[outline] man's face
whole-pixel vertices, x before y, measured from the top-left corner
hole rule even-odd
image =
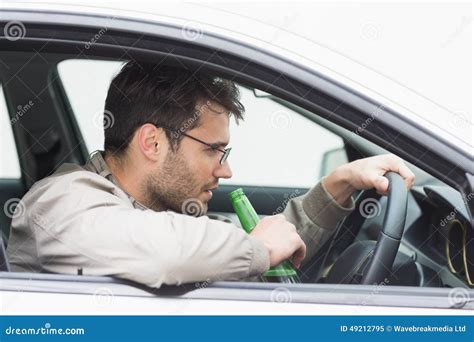
[[[148,202],[152,204],[151,208],[157,210],[169,209],[195,216],[207,213],[208,202],[212,197],[212,191],[218,187],[219,178],[229,178],[233,175],[227,161],[221,166],[219,162],[222,156],[222,152],[213,150],[208,146],[183,135],[178,151],[174,152],[171,147],[167,148],[165,160],[148,178],[144,184],[146,188],[142,190],[149,195]],[[207,102],[207,104],[199,106],[199,127],[186,131],[185,133],[210,144],[219,144],[219,149],[223,149],[228,145],[230,137],[229,130],[229,117],[224,107],[214,102]]]

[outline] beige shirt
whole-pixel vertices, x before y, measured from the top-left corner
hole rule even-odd
[[[163,284],[177,284],[200,281],[237,280],[259,275],[269,269],[269,256],[266,247],[258,240],[246,234],[243,229],[233,224],[203,216],[198,218],[169,211],[159,212],[148,209],[122,190],[112,175],[100,152],[95,153],[86,165],[63,164],[54,174],[35,183],[21,201],[22,213],[13,219],[7,251],[13,271],[77,274],[79,268],[85,275],[107,275],[131,280],[153,287],[159,287]],[[311,258],[332,233],[338,222],[354,208],[342,208],[327,192],[321,182],[304,195],[290,200],[283,213],[290,222],[294,223],[307,246],[307,261]]]

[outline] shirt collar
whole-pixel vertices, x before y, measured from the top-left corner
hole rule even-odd
[[[148,208],[139,202],[132,196],[125,191],[120,185],[113,175],[108,166],[103,156],[105,152],[97,150],[91,153],[89,157],[89,161],[86,163],[85,168],[90,171],[95,173],[105,178],[111,182],[116,186],[126,193],[134,208],[142,210],[146,210],[150,208]]]

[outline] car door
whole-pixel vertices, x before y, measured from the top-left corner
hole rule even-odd
[[[22,20],[30,27],[27,38],[14,43],[6,39],[1,40],[4,60],[11,53],[21,56],[24,63],[17,66],[16,71],[21,68],[21,79],[9,87],[13,107],[18,104],[20,93],[13,85],[33,84],[34,95],[43,101],[34,111],[42,120],[41,124],[27,116],[21,118],[23,123],[32,129],[33,136],[46,147],[44,152],[30,149],[32,144],[24,129],[14,128],[20,160],[25,166],[21,172],[31,174],[30,181],[38,180],[54,170],[63,161],[83,163],[89,151],[86,132],[77,116],[73,99],[61,74],[61,62],[78,58],[118,62],[131,57],[151,61],[169,57],[175,63],[182,63],[220,73],[235,80],[243,86],[243,93],[256,102],[262,100],[252,89],[260,89],[279,99],[265,104],[273,108],[257,118],[274,128],[274,138],[262,143],[262,152],[272,156],[267,168],[256,171],[241,166],[242,179],[224,185],[212,209],[220,213],[232,213],[226,197],[226,191],[237,186],[245,186],[258,212],[269,215],[277,211],[296,190],[303,192],[322,176],[318,161],[329,160],[330,152],[344,148],[342,138],[317,121],[321,118],[345,129],[355,131],[379,107],[378,120],[360,132],[361,136],[381,145],[434,174],[444,178],[448,183],[464,191],[468,185],[465,180],[468,161],[460,152],[432,136],[421,128],[372,102],[363,96],[288,61],[266,53],[257,58],[252,54],[245,54],[247,47],[234,42],[225,49],[214,49],[224,41],[214,36],[207,42],[201,41],[197,44],[182,39],[179,26],[164,32],[160,23],[138,22],[139,29],[123,32],[128,23],[126,18],[116,19],[109,30],[101,35],[101,42],[89,48],[84,48],[107,18],[93,18],[87,15],[34,17],[19,10],[7,13],[4,20]],[[104,283],[119,284],[107,286],[122,303],[135,296],[149,300],[216,300],[221,305],[230,304],[237,313],[240,302],[262,302],[264,306],[278,302],[289,303],[289,307],[302,308],[301,304],[310,304],[310,310],[345,304],[368,313],[375,306],[425,308],[448,308],[453,306],[449,299],[449,289],[400,288],[384,286],[305,284],[281,287],[277,284],[230,282],[195,284],[158,290],[143,289],[135,284],[112,279],[75,276],[18,274],[1,272],[2,290],[10,296],[15,287],[33,296],[35,304],[44,303],[39,296],[46,294],[56,295],[60,292],[71,296],[61,297],[78,305],[75,295],[81,293],[91,295]],[[283,152],[288,159],[302,146],[293,142],[313,134],[327,135],[329,144],[304,148],[306,160],[295,160],[291,163],[274,163]],[[98,131],[103,118],[93,110],[86,110],[88,125]],[[29,59],[38,57],[33,48],[41,49],[42,62],[30,64]],[[303,108],[305,115],[296,114],[295,110],[284,102]],[[9,71],[1,70],[5,76],[14,76],[15,67]],[[304,127],[304,134],[297,134],[300,121]],[[247,137],[244,132],[244,139],[238,145],[246,146]],[[251,111],[255,113],[260,111],[259,104]],[[278,176],[273,179],[267,175],[275,172]],[[422,146],[428,143],[433,147],[428,150]],[[282,150],[267,150],[279,145]],[[254,147],[253,142],[247,141],[247,147]],[[242,148],[242,153],[245,157],[249,152]],[[294,179],[294,173],[305,175]],[[345,158],[334,158],[341,163]],[[330,167],[324,167],[324,172],[329,172]],[[386,140],[398,142],[386,144]],[[260,153],[254,162],[260,161]],[[284,141],[283,136],[292,141]]]

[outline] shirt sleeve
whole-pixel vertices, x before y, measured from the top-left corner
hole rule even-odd
[[[144,211],[136,209],[129,203],[113,194],[113,190],[107,181],[88,177],[60,181],[46,189],[37,189],[33,195],[26,199],[31,207],[26,224],[33,228],[36,241],[38,258],[42,271],[59,273],[76,274],[78,268],[82,268],[83,275],[103,275],[114,276],[138,282],[151,287],[159,287],[163,284],[177,284],[202,281],[235,280],[260,274],[269,268],[269,255],[264,245],[233,224],[212,220],[205,216],[197,218],[171,212]],[[15,229],[22,229],[21,223],[17,221]]]
[[[354,209],[354,202],[351,198],[351,205],[347,208],[340,205],[328,192],[325,188],[322,181],[321,181],[302,196],[291,199],[288,203],[283,213],[288,220],[295,225],[300,236],[305,243],[307,248],[306,261],[310,260],[334,232],[338,223]]]

